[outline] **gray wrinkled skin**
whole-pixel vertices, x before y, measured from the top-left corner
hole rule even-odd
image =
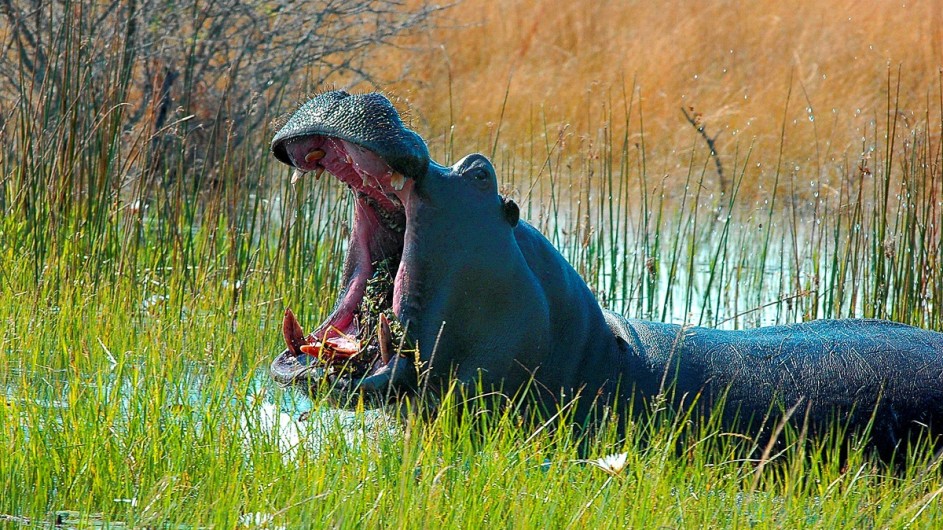
[[[546,416],[579,394],[576,421],[591,420],[598,404],[641,410],[665,391],[676,407],[694,406],[705,414],[722,401],[724,425],[762,441],[790,409],[793,423],[824,435],[835,422],[856,431],[872,423],[871,443],[887,458],[904,442],[916,436],[938,436],[943,428],[943,334],[880,320],[827,320],[742,331],[727,331],[632,320],[601,309],[581,277],[537,230],[517,218],[517,206],[499,196],[494,168],[483,155],[471,155],[448,168],[430,161],[422,138],[404,128],[391,104],[379,94],[351,96],[331,91],[305,104],[273,139],[272,151],[282,162],[291,163],[284,146],[288,140],[308,135],[334,136],[366,147],[415,182],[403,197],[406,225],[400,273],[402,285],[396,316],[407,326],[409,338],[419,345],[419,359],[395,358],[359,381],[342,381],[336,386],[345,392],[399,395],[419,388],[417,365],[428,375],[423,384],[436,393],[453,381],[470,390],[480,381],[484,390],[498,389],[511,396],[526,388]],[[271,367],[276,380],[310,389],[314,385],[301,360],[283,352]]]
[[[833,420],[856,431],[872,422],[871,441],[886,459],[900,443],[918,435],[939,435],[943,426],[943,334],[888,321],[868,319],[826,320],[740,331],[728,331],[631,320],[610,313],[610,325],[646,366],[647,377],[654,379],[667,373],[666,381],[674,381],[676,401],[690,402],[699,394],[700,406],[707,411],[721,395],[725,395],[724,424],[734,427],[751,423],[757,428],[769,413],[763,432],[752,431],[748,434],[769,434],[786,410],[794,408],[793,423],[799,427],[807,420],[813,434],[826,434]],[[649,396],[658,389],[636,376],[630,379],[647,386],[642,393]]]

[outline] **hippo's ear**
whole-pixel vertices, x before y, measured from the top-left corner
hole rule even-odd
[[[517,226],[520,216],[519,206],[512,200],[502,196],[502,205],[505,217],[508,222],[513,228]]]

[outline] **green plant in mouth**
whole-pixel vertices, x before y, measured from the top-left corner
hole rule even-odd
[[[389,332],[388,336],[393,347],[397,353],[406,354],[414,348],[405,335],[405,328],[393,311],[393,292],[397,260],[386,258],[373,264],[374,268],[374,275],[367,282],[364,298],[361,303],[359,315],[365,335],[364,339],[367,358],[372,359],[379,354],[378,331],[380,326],[385,325],[389,327]],[[381,322],[381,315],[385,322]]]

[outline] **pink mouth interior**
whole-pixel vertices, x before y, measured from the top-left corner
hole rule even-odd
[[[335,138],[319,136],[312,136],[291,141],[287,147],[289,155],[297,168],[304,172],[311,172],[323,168],[354,189],[371,197],[378,205],[386,210],[401,209],[399,205],[394,203],[387,194],[394,191],[390,182],[395,171],[384,161],[369,150],[347,141]],[[323,159],[306,161],[305,156],[319,148],[325,152]]]
[[[359,353],[361,329],[357,314],[366,292],[367,282],[375,275],[374,263],[390,254],[402,252],[402,232],[405,228],[402,205],[413,183],[408,178],[400,191],[394,189],[392,182],[395,178],[403,179],[386,162],[370,151],[348,141],[324,136],[307,136],[290,141],[286,147],[294,166],[304,173],[326,171],[349,186],[356,194],[353,228],[349,244],[345,273],[346,282],[336,307],[325,321],[306,337],[307,344],[300,349],[309,355],[321,356],[326,346],[334,359],[351,357]],[[394,285],[394,301],[400,293],[398,272]]]

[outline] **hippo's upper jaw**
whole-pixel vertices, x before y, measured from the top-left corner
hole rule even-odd
[[[423,140],[417,133],[405,128],[399,115],[388,99],[377,93],[351,95],[344,91],[330,91],[319,95],[302,105],[272,139],[271,149],[275,157],[280,161],[304,171],[316,170],[317,164],[303,163],[304,159],[296,159],[291,147],[297,141],[317,136],[332,138],[353,144],[364,150],[372,152],[388,164],[391,169],[407,177],[416,178],[425,173],[430,161],[428,150]]]
[[[405,224],[404,202],[408,200],[414,181],[425,173],[430,163],[427,147],[418,135],[405,127],[396,111],[386,98],[378,94],[351,95],[340,90],[320,94],[302,106],[275,136],[271,148],[277,159],[295,168],[294,180],[310,172],[318,179],[325,170],[349,186],[356,196],[354,219],[342,276],[343,284],[334,309],[327,319],[311,333],[305,335],[290,311],[285,312],[284,333],[288,347],[271,365],[272,374],[279,383],[299,385],[306,390],[325,384],[348,395],[356,388],[385,392],[396,386],[410,386],[407,381],[415,378],[413,364],[396,350],[402,349],[403,333],[392,311],[403,247]]]

